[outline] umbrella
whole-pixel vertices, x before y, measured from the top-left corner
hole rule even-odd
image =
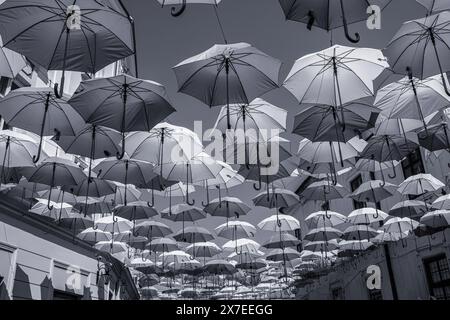
[[[183,61],[173,68],[178,82],[179,91],[194,97],[211,107],[227,105],[227,129],[232,129],[229,108],[231,104],[246,104],[265,93],[278,87],[279,72],[281,65],[280,61],[269,56],[257,49],[246,43],[215,45],[206,51]]]
[[[85,72],[93,74],[112,63],[136,53],[133,21],[121,2],[110,2],[106,5],[98,1],[86,0],[73,1],[65,0],[28,0],[21,1],[20,5],[14,1],[3,2],[0,6],[0,33],[2,34],[4,46],[19,53],[48,70],[63,70],[63,75],[61,81],[61,96],[64,86],[64,71],[71,71]]]
[[[313,142],[322,142],[331,141],[346,142],[362,132],[374,127],[379,114],[380,110],[372,105],[372,100],[364,99],[347,103],[340,107],[324,105],[320,105],[309,107],[294,117],[294,128],[293,132]]]
[[[2,171],[0,177],[2,181],[7,181],[5,174],[8,168],[27,167],[34,167],[33,155],[37,154],[38,150],[36,143],[25,135],[9,130],[2,130],[0,133],[0,158]]]
[[[409,177],[399,185],[398,192],[404,195],[420,195],[429,192],[434,192],[446,186],[443,183],[430,174],[418,174]]]
[[[414,78],[410,74],[410,77],[404,78],[396,82],[390,84],[378,90],[375,102],[375,106],[382,110],[382,114],[389,118],[400,118],[417,119],[423,121],[424,128],[426,128],[425,118],[435,112],[441,110],[450,103],[450,97],[446,95],[445,89],[439,76],[435,76],[421,80]],[[415,105],[417,109],[411,108],[411,105]]]
[[[300,258],[300,252],[290,248],[287,248],[283,249],[274,249],[268,252],[266,256],[266,259],[272,261],[288,261]]]
[[[109,241],[100,241],[94,245],[95,249],[102,251],[107,252],[111,254],[115,254],[124,252],[128,252],[128,245],[122,242],[115,242],[112,240]]]
[[[431,211],[426,214],[420,219],[420,223],[425,225],[431,228],[446,228],[450,226],[450,210],[438,210],[434,211]]]
[[[329,252],[335,250],[339,248],[339,242],[335,239],[330,239],[332,240],[324,241],[315,241],[304,244],[304,248],[305,250],[309,250],[315,252]]]
[[[396,185],[378,180],[372,180],[362,183],[351,195],[350,193],[349,197],[357,201],[362,202],[370,202],[377,203],[381,201],[394,195],[397,187]]]
[[[383,222],[390,217],[387,214],[382,211],[375,208],[363,208],[352,211],[349,215],[348,218],[348,222],[355,224],[364,224],[366,225]]]
[[[394,168],[400,164],[400,162],[395,160],[394,161],[390,161],[380,162],[375,160],[362,158],[356,162],[355,167],[357,169],[361,171],[370,172],[381,172],[385,170]]]
[[[72,211],[72,206],[68,204],[63,203],[59,204],[57,209],[54,205],[53,205],[49,207],[49,205],[45,203],[41,202],[37,202],[29,211],[30,212],[36,214],[53,219],[54,220],[59,220],[63,217],[67,217]]]
[[[126,219],[120,217],[116,217],[111,215],[111,216],[104,217],[99,219],[94,222],[95,226],[94,228],[105,232],[109,232],[113,234],[113,238],[114,238],[114,234],[119,233],[119,234],[127,231],[131,230],[133,226],[132,222]]]
[[[300,22],[307,24],[307,27],[310,31],[314,25],[329,32],[330,31],[340,27],[344,27],[345,35],[350,42],[357,43],[360,39],[359,33],[355,33],[355,38],[351,36],[348,29],[348,25],[354,23],[367,20],[376,13],[368,10],[372,5],[376,5],[383,9],[390,3],[390,0],[376,1],[372,0],[356,1],[346,1],[342,0],[338,1],[316,0],[278,0],[287,19]]]
[[[186,242],[196,244],[194,243],[201,242],[205,242],[210,241],[214,239],[214,237],[207,229],[195,226],[191,226],[179,231],[173,235],[174,239],[180,242]]]
[[[282,232],[287,231],[293,231],[300,228],[300,222],[295,218],[287,215],[281,214],[277,214],[279,215],[274,215],[267,218],[263,220],[257,225],[260,229],[264,230],[273,231],[278,231]]]
[[[148,240],[145,236],[134,235],[132,231],[127,231],[114,235],[114,241],[123,242],[127,243],[130,247],[141,250],[144,250],[145,247],[148,242]],[[130,260],[131,256],[129,252],[128,251],[129,255],[128,257]]]
[[[151,164],[139,161],[126,159],[122,160],[112,159],[105,159],[94,168],[94,172],[96,172],[99,178],[109,180],[116,181],[124,184],[125,186],[124,204],[127,205],[127,192],[128,184],[132,184],[138,186],[146,185],[147,181],[151,180],[155,175],[153,172],[153,167]]]
[[[435,209],[440,210],[450,210],[450,194],[445,194],[447,195],[443,195],[438,198],[432,203],[432,207]]]
[[[74,162],[64,159],[55,157],[51,157],[42,161],[38,167],[34,168],[27,168],[22,171],[28,181],[44,184],[50,186],[50,192],[55,186],[71,185],[75,185],[84,180],[86,176],[83,172]],[[50,203],[51,195],[49,191],[48,204],[49,209],[51,209]]]
[[[373,243],[366,239],[362,239],[364,240],[344,240],[339,243],[339,248],[341,252],[344,251],[356,252],[359,251],[364,251],[373,246]]]
[[[139,201],[142,197],[142,193],[133,185],[128,185],[130,184],[125,185],[118,182],[113,181],[114,189],[114,193],[105,195],[99,200],[111,205],[113,207],[120,204],[124,204],[130,202],[135,202]]]
[[[229,218],[235,216],[238,218],[243,215],[246,215],[252,209],[240,200],[241,199],[230,197],[223,197],[210,201],[204,209],[204,211],[208,213],[212,216],[223,216]]]
[[[348,222],[347,217],[339,213],[331,211],[320,211],[309,214],[305,219],[305,220],[309,229],[324,227],[335,227],[344,224]]]
[[[273,235],[269,240],[265,242],[262,246],[269,249],[274,249],[281,248],[279,249],[290,247],[297,247],[301,242],[294,236],[288,233],[283,232],[279,235]]]
[[[83,120],[76,110],[69,105],[66,100],[56,97],[51,88],[36,88],[24,87],[12,91],[4,98],[0,102],[0,107],[2,111],[2,116],[9,126],[17,127],[40,135],[40,140],[38,152],[32,159],[36,163],[40,160],[43,138],[44,136],[55,135],[55,140],[58,140],[61,135],[74,135],[82,129],[85,124]],[[0,18],[2,12],[0,4]]]
[[[4,47],[3,44],[2,38],[0,35],[0,76],[12,79],[14,79],[18,73],[26,67],[27,63],[25,58],[21,55],[16,52]]]
[[[186,251],[194,257],[202,257],[206,258],[207,257],[209,258],[214,256],[222,252],[222,249],[214,243],[212,242],[196,242],[196,243],[189,245],[186,249]]]
[[[450,4],[445,0],[415,0],[419,3],[425,7],[430,13],[432,12],[436,12],[450,10]]]
[[[390,63],[390,65],[394,72],[404,74],[421,79],[440,74],[445,92],[450,96],[447,82],[448,82],[445,72],[450,71],[449,57],[450,56],[448,32],[450,23],[450,12],[443,12],[438,14],[425,17],[421,19],[405,22],[390,42],[384,52]]]
[[[168,101],[167,93],[164,87],[158,83],[152,81],[139,79],[126,75],[121,75],[109,78],[102,78],[90,80],[82,82],[69,102],[81,115],[86,122],[93,124],[100,125],[117,130],[122,134],[122,151],[117,154],[118,159],[122,159],[125,153],[125,132],[134,131],[149,131],[157,124],[175,111]]]
[[[422,122],[418,120],[409,118],[408,119],[394,118],[387,118],[381,113],[377,120],[374,131],[375,135],[402,135],[405,133],[417,130],[418,129],[423,126]]]
[[[154,238],[163,238],[167,236],[172,233],[172,230],[166,225],[160,222],[154,221],[143,221],[135,226],[135,234],[142,236],[144,236],[151,240]]]
[[[86,215],[111,213],[113,210],[113,206],[109,205],[108,204],[97,199],[89,198],[87,202],[83,201],[78,203],[74,205],[74,208],[78,210]]]
[[[235,267],[229,262],[224,260],[211,260],[206,263],[204,267],[205,271],[209,272],[211,274],[234,274],[236,271]]]
[[[206,153],[202,152],[194,157],[185,161],[181,161],[174,163],[165,164],[164,166],[155,167],[155,172],[160,172],[161,170],[162,177],[169,180],[186,182],[186,203],[190,205],[195,205],[195,200],[189,201],[189,184],[195,182],[208,179],[213,178],[222,170],[222,166],[216,162],[213,158]]]
[[[223,249],[226,250],[231,250],[235,252],[235,253],[239,255],[244,254],[255,254],[259,251],[258,249],[260,248],[260,244],[253,240],[244,238],[239,239],[231,240],[230,240],[223,245]]]
[[[342,106],[347,103],[355,100],[373,95],[373,80],[388,66],[384,57],[380,50],[365,48],[355,48],[336,45],[319,52],[307,55],[297,60],[286,79],[283,86],[293,94],[297,99],[301,103],[328,105],[339,107],[343,110]],[[341,112],[341,121],[345,122],[344,114]]]
[[[373,238],[372,237],[371,242],[376,243],[395,242],[396,242],[402,239],[408,235],[404,233],[403,234],[397,233],[390,233],[382,231],[379,231],[379,234]]]
[[[53,188],[50,190],[41,191],[37,192],[37,196],[34,198],[43,199],[49,198],[51,202],[59,203],[63,203],[76,204],[78,201],[77,197],[69,192],[67,192],[59,188]]]
[[[399,233],[399,234],[412,232],[415,229],[419,226],[419,222],[413,220],[409,218],[404,218],[394,217],[385,222],[381,229],[389,233]]]
[[[287,208],[293,206],[299,202],[299,198],[297,194],[289,190],[283,189],[273,188],[267,192],[263,192],[254,197],[252,200],[256,206],[260,206],[270,208]]]
[[[146,219],[153,217],[158,215],[158,212],[153,208],[148,206],[147,202],[140,201],[136,202],[131,202],[125,205],[121,205],[117,206],[114,210],[114,215],[127,219],[131,221]]]
[[[66,185],[61,188],[62,190],[73,194],[77,196],[83,197],[94,197],[98,198],[104,196],[114,194],[116,191],[116,186],[111,182],[102,179],[91,177],[90,182],[88,178],[83,180],[77,185]]]
[[[304,240],[313,241],[327,241],[340,238],[342,236],[342,232],[332,227],[320,227],[322,228],[312,229],[305,235]]]
[[[346,240],[355,240],[362,241],[360,240],[370,239],[378,235],[378,232],[374,229],[368,226],[362,225],[353,225],[348,227],[348,228],[344,230],[342,238]]]
[[[161,211],[161,217],[172,221],[179,222],[181,221],[183,225],[182,227],[183,235],[184,240],[185,221],[190,221],[192,222],[206,218],[206,214],[199,208],[190,205],[184,204],[178,204],[173,207],[171,206],[165,210]]]
[[[323,181],[312,182],[302,193],[303,197],[308,200],[321,200],[326,202],[330,200],[343,198],[349,193],[342,185],[338,183],[334,184],[328,180],[321,180]]]
[[[86,241],[90,243],[96,243],[100,241],[110,241],[112,238],[112,234],[108,232],[106,232],[90,227],[80,232],[77,236],[80,239]]]
[[[173,251],[178,249],[178,247],[177,243],[173,239],[167,238],[156,238],[158,239],[154,239],[147,245],[149,249],[150,250],[156,252],[166,252]]]
[[[419,131],[418,136],[420,145],[430,151],[450,150],[450,138],[449,140],[450,133],[447,122],[441,122],[443,123],[427,127],[426,130]]]
[[[256,233],[256,228],[251,224],[247,222],[241,221],[230,221],[215,228],[217,235],[224,238],[233,240],[237,239],[254,237]]]
[[[94,223],[92,219],[90,218],[75,212],[71,212],[66,216],[62,216],[58,223],[59,223],[59,225],[65,228],[73,230],[74,234],[74,238],[77,231],[82,230],[93,227]],[[101,240],[96,240],[99,241]]]
[[[411,218],[423,215],[427,210],[427,205],[425,202],[416,200],[406,200],[401,202],[400,202],[391,207],[389,214],[392,216],[401,217],[407,217]]]

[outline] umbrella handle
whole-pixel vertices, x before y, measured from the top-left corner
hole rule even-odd
[[[92,228],[94,231],[97,230],[98,230],[98,226],[99,225],[95,224],[94,225]]]
[[[393,162],[393,168],[392,166],[393,171],[392,175],[390,174],[388,174],[388,176],[390,179],[394,179],[398,176],[397,175],[394,164]]]
[[[206,204],[203,200],[202,202],[202,206],[204,207],[208,206],[210,201],[209,196],[209,192],[208,183],[206,180],[206,199],[207,197]]]
[[[133,256],[133,254],[130,254],[130,250],[128,247],[127,254],[128,259],[131,259]]]
[[[357,43],[360,41],[360,37],[359,33],[355,33],[355,38],[353,38],[350,36],[346,18],[345,14],[344,3],[343,5],[343,0],[340,0],[342,16],[342,20],[344,29],[345,35],[348,40],[353,43]]]
[[[120,153],[118,152],[116,153],[116,157],[118,160],[122,160],[124,158],[125,152],[125,133],[122,133],[122,149]]]
[[[258,182],[253,184],[253,186],[254,190],[259,191],[262,189],[262,185],[261,174],[259,171],[258,178]]]
[[[176,7],[172,7],[171,10],[171,15],[174,17],[178,17],[183,14],[183,13],[186,9],[186,0],[182,0],[182,3],[180,8],[178,10]]]
[[[196,202],[195,199],[190,200],[192,201],[189,200],[189,196],[187,193],[186,198],[186,202],[187,204],[192,206],[195,205]]]
[[[316,19],[314,15],[314,12],[311,10],[310,10],[307,15],[309,19],[307,25],[307,29],[311,31],[313,26]]]
[[[152,189],[152,200],[151,202],[147,202],[147,206],[151,208],[153,208],[155,204],[154,193],[154,189]]]

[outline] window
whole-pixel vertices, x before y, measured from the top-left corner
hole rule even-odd
[[[424,260],[425,270],[430,291],[430,297],[440,300],[450,300],[450,272],[447,258],[445,254],[443,254]]]
[[[0,244],[0,300],[3,299],[4,295],[8,295],[8,291],[11,290],[12,280],[14,278],[15,260],[14,256],[15,249],[5,245]]]
[[[362,177],[363,176],[359,175],[352,180],[350,182],[351,191],[354,192],[362,183]],[[353,201],[354,210],[366,207],[366,203],[365,202],[361,202],[354,200]]]
[[[81,300],[81,296],[76,294],[71,293],[64,291],[58,290],[54,290],[53,293],[53,300]]]
[[[402,167],[405,180],[406,179],[411,176],[421,173],[425,173],[423,162],[419,148],[417,148],[417,149],[409,154],[402,162]]]
[[[300,252],[301,252],[303,248],[302,249],[302,244],[301,239],[302,241],[301,229],[297,229],[293,232],[295,232],[295,236],[299,241],[300,239],[300,243],[297,246],[297,251]]]
[[[0,95],[4,95],[6,92],[11,82],[11,79],[4,77],[0,77]]]

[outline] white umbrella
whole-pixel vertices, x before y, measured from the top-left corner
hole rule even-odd
[[[398,192],[404,195],[420,195],[424,193],[430,192],[434,192],[445,186],[442,182],[430,174],[418,174],[409,177],[399,185]]]
[[[277,215],[273,215],[263,220],[257,225],[260,229],[264,230],[273,231],[281,231],[279,232],[288,231],[293,231],[300,228],[300,222],[295,218],[287,215],[279,214]]]

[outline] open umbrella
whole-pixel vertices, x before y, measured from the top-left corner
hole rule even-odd
[[[211,200],[209,203],[203,210],[208,213],[212,216],[223,216],[229,218],[235,216],[238,218],[243,215],[245,215],[250,212],[251,208],[239,199],[231,197],[222,197],[224,198],[219,198]]]
[[[357,224],[362,224],[366,225],[378,223],[382,222],[389,218],[387,214],[382,211],[375,208],[360,208],[362,209],[357,209],[352,211],[348,216],[348,220],[350,223]]]
[[[397,73],[404,74],[421,79],[440,74],[445,91],[450,97],[450,92],[448,88],[448,81],[445,72],[450,71],[449,59],[450,55],[448,31],[450,27],[450,12],[442,12],[421,19],[405,22],[390,42],[384,52],[389,61],[391,68]]]
[[[85,123],[79,114],[63,99],[58,99],[50,88],[36,88],[24,87],[12,91],[4,98],[0,100],[0,107],[2,111],[2,116],[8,125],[20,128],[38,134],[40,138],[38,153],[32,158],[36,164],[40,158],[43,140],[44,136],[55,136],[55,140],[64,135],[74,135],[84,127]],[[0,17],[1,15],[1,5],[0,7]]]
[[[12,79],[14,79],[18,73],[26,67],[27,63],[24,57],[16,52],[4,47],[3,42],[0,35],[0,76]]]
[[[209,4],[215,6],[216,6],[223,0],[157,0],[161,5],[162,6],[167,6],[172,5],[171,11],[171,15],[175,17],[181,16],[186,9],[187,5],[188,4]],[[176,7],[174,7],[178,5],[179,6],[178,10]]]
[[[63,70],[60,95],[62,95],[64,87],[64,71],[73,71],[84,72],[93,74],[112,63],[136,53],[133,21],[120,0],[106,3],[92,0],[50,0],[27,0],[18,2],[12,1],[3,2],[0,6],[0,32],[2,36],[4,46],[26,56],[29,60],[34,62],[48,70]]]
[[[204,269],[211,274],[216,274],[214,275],[223,274],[234,274],[236,271],[235,267],[229,262],[224,260],[212,260],[205,263]]]
[[[414,200],[406,200],[398,203],[391,207],[389,211],[389,215],[398,217],[403,218],[403,217],[416,218],[417,216],[421,216],[428,211],[428,207],[426,203],[422,201]]]
[[[227,130],[232,128],[229,108],[231,104],[248,104],[254,99],[269,91],[278,87],[279,72],[281,65],[280,61],[269,56],[247,43],[238,43],[234,44],[215,45],[206,51],[185,60],[173,68],[178,82],[179,91],[194,97],[211,107],[218,106],[227,106]]]
[[[136,202],[130,202],[125,205],[121,205],[117,206],[114,210],[114,215],[127,219],[131,221],[147,219],[158,215],[158,212],[153,208],[148,206],[147,202],[140,201]]]
[[[273,235],[269,240],[265,242],[262,246],[269,249],[280,249],[290,247],[296,247],[302,242],[299,240],[294,236],[288,233],[282,233],[279,235]]]
[[[316,228],[325,227],[335,227],[344,224],[348,222],[347,217],[339,213],[331,211],[320,211],[309,214],[304,220],[307,224],[308,228],[312,229]]]
[[[430,13],[432,12],[436,12],[450,10],[450,4],[445,0],[415,0],[419,3],[425,7]]]
[[[335,0],[331,1],[327,0],[278,0],[287,19],[300,22],[307,24],[307,27],[310,31],[314,25],[327,31],[342,27],[344,28],[346,38],[352,43],[356,43],[360,41],[360,34],[356,32],[354,37],[351,36],[348,29],[348,25],[354,23],[362,21],[366,21],[376,12],[367,10],[371,5],[376,5],[383,9],[389,4],[391,0],[354,0],[350,1],[346,0]]]
[[[399,185],[398,192],[404,195],[420,195],[429,192],[434,192],[446,186],[442,182],[430,174],[418,174],[409,177]]]
[[[215,228],[218,236],[228,239],[233,240],[237,239],[254,237],[256,233],[256,228],[251,224],[247,222],[241,221],[230,221]]]
[[[169,102],[165,88],[160,84],[152,81],[139,79],[126,75],[120,75],[115,77],[94,79],[82,82],[69,102],[80,114],[87,123],[99,125],[118,130],[122,135],[122,151],[117,154],[118,159],[122,159],[125,153],[125,133],[131,131],[149,131],[157,124],[175,111]]]
[[[183,238],[184,239],[185,222],[188,221],[194,222],[206,218],[206,213],[199,208],[190,205],[184,204],[179,204],[172,207],[172,206],[168,208],[161,211],[161,217],[173,221],[178,222],[182,222],[182,226]]]
[[[207,229],[195,226],[189,226],[191,227],[187,227],[183,230],[178,231],[178,232],[173,235],[174,239],[180,242],[186,242],[196,244],[194,243],[201,242],[205,242],[210,241],[214,239],[214,237]]]
[[[148,221],[148,220],[140,223],[135,226],[135,232],[137,235],[144,236],[151,240],[153,240],[153,238],[163,238],[171,234],[172,230],[166,225],[160,222],[154,221]]]
[[[112,234],[108,232],[106,232],[90,227],[80,232],[77,236],[80,239],[88,242],[92,244],[94,244],[100,241],[110,241],[112,238]]]
[[[283,231],[291,232],[295,230],[300,228],[300,222],[296,218],[286,215],[281,214],[277,215],[274,215],[267,218],[258,223],[257,227],[263,230],[285,232]]]

